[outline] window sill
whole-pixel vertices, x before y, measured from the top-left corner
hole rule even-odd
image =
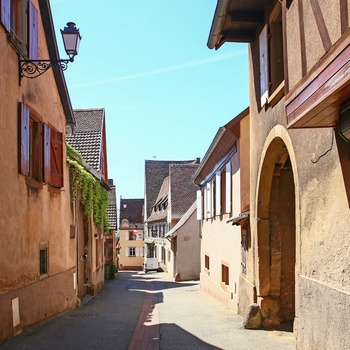
[[[285,83],[283,80],[282,82],[271,95],[267,100],[267,104],[272,107],[276,105],[284,95],[284,89]]]
[[[25,181],[27,186],[30,187],[38,189],[42,189],[43,188],[43,184],[40,182],[39,182],[36,180],[30,178],[26,178]]]
[[[222,289],[225,291],[228,291],[229,287],[229,285],[227,284],[224,283],[226,282],[221,282],[220,284]]]
[[[23,49],[21,40],[17,37],[15,33],[11,30],[11,32],[9,33],[7,33],[8,41],[10,43],[17,53],[21,58],[22,59],[28,59],[27,55],[24,51]]]
[[[61,188],[59,188],[53,187],[49,185],[48,187],[48,191],[55,194],[60,194],[61,192]]]

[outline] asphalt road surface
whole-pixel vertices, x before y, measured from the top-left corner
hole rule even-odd
[[[80,307],[41,324],[30,328],[20,335],[0,345],[0,350],[55,350],[130,349],[162,349],[166,350],[177,349],[191,349],[274,350],[290,350],[295,349],[295,341],[293,333],[280,331],[246,330],[242,327],[243,318],[235,314],[224,305],[200,290],[199,281],[177,282],[172,281],[166,273],[150,272],[146,274],[139,272],[119,271],[116,279],[107,282],[104,289],[87,303]],[[152,328],[158,335],[149,336],[145,330]]]

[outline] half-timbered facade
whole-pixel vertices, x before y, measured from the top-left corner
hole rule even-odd
[[[242,303],[257,303],[260,307],[262,320],[260,326],[268,328],[278,327],[284,323],[293,323],[298,349],[347,349],[350,345],[350,332],[347,326],[348,312],[350,306],[349,239],[348,228],[350,223],[349,200],[350,188],[348,172],[350,167],[349,129],[350,120],[349,113],[350,87],[349,54],[350,34],[349,25],[350,3],[346,0],[327,1],[323,0],[261,0],[253,1],[219,0],[216,8],[207,47],[219,49],[221,45],[231,42],[248,42],[250,78],[250,115],[251,227],[252,243],[247,252],[247,269],[246,274],[247,288],[251,289]]]

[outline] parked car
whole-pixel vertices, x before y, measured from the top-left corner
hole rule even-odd
[[[154,271],[161,272],[163,271],[161,267],[160,268],[160,263],[159,263],[157,258],[146,258],[144,264],[144,272],[146,273],[149,271]]]

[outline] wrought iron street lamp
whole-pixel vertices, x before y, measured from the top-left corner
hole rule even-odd
[[[52,67],[62,69],[60,70],[64,71],[68,68],[68,63],[74,61],[74,57],[78,54],[79,46],[82,37],[81,36],[74,22],[68,22],[66,27],[61,32],[63,40],[64,46],[66,52],[69,57],[68,59],[46,60],[24,60],[19,58],[19,70],[20,86],[21,84],[21,80],[23,77],[32,79],[40,76]]]

